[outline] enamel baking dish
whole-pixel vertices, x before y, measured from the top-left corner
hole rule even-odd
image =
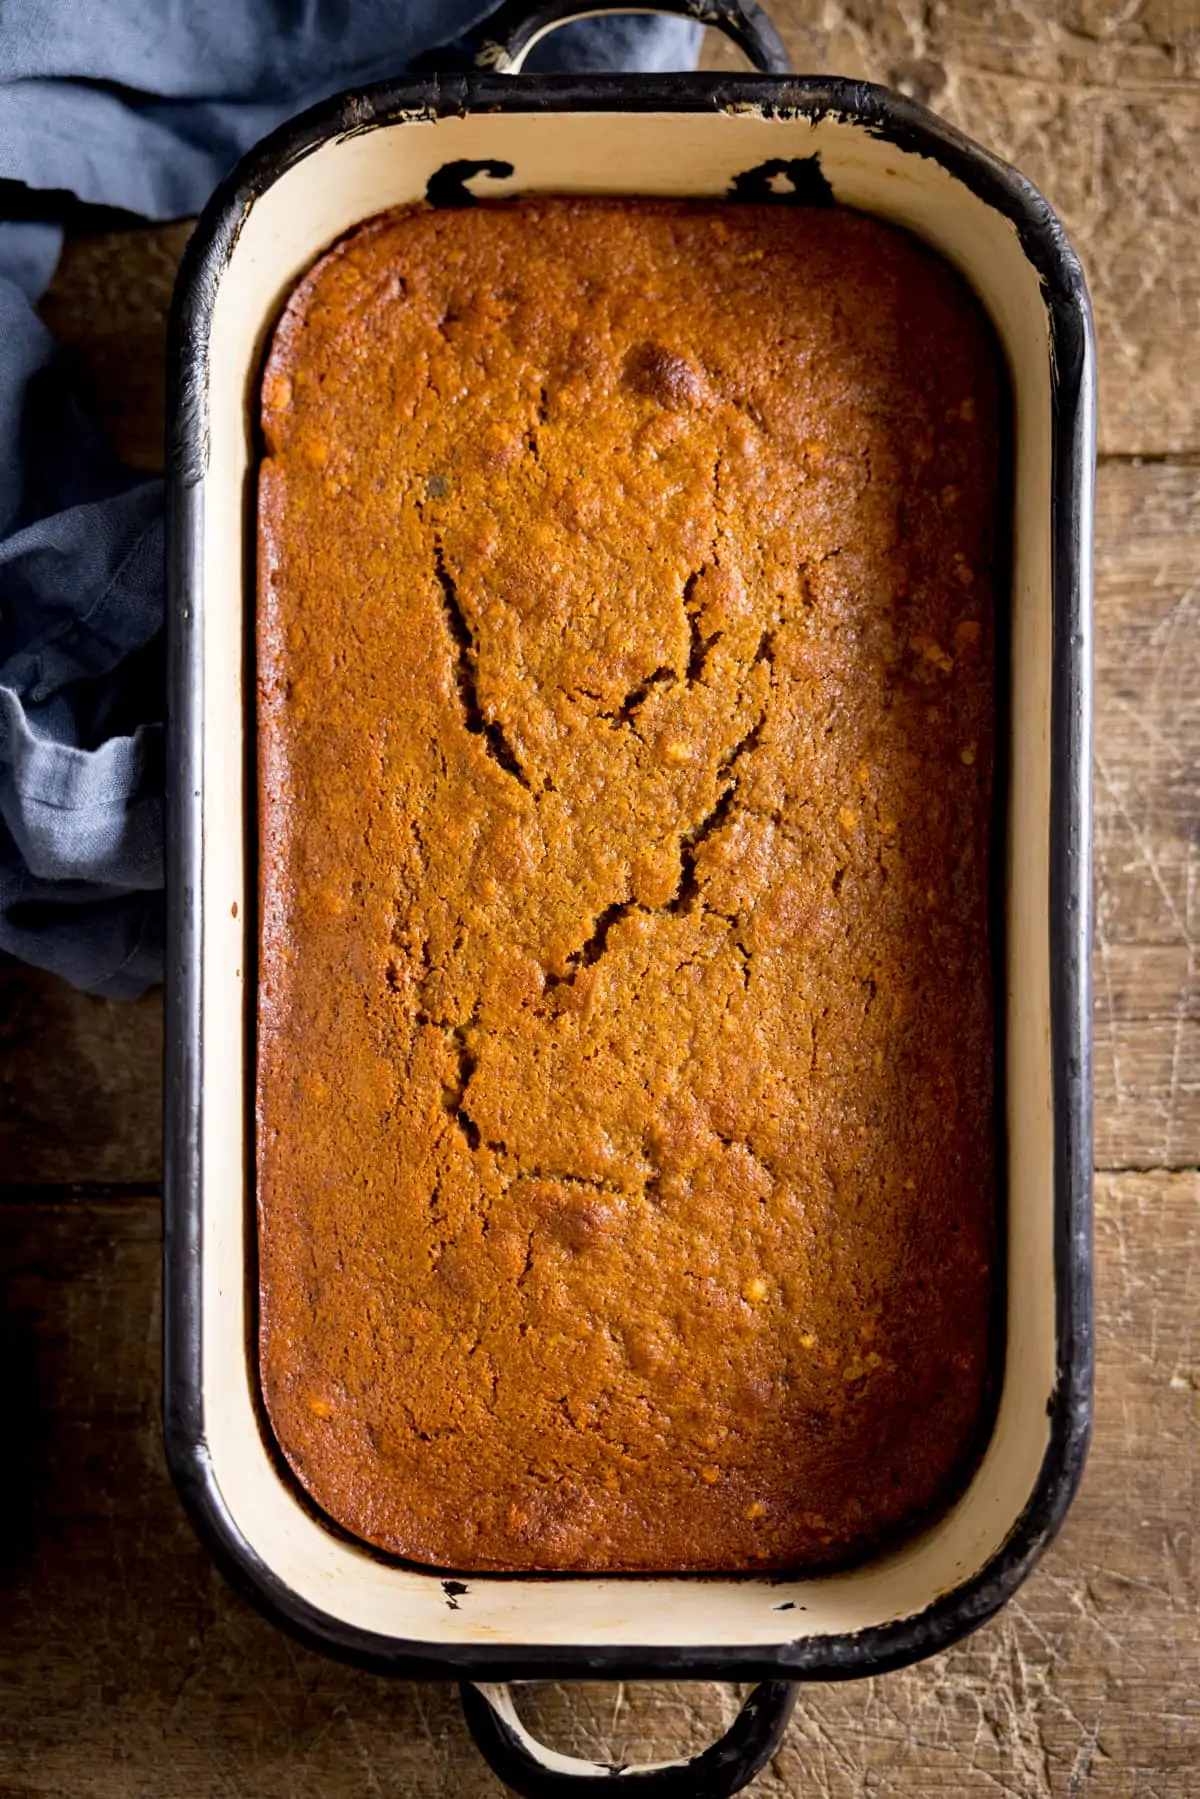
[[[173,325],[170,437],[170,785],[165,1396],[168,1457],[183,1500],[220,1562],[274,1619],[312,1645],[387,1673],[461,1679],[469,1720],[493,1766],[522,1793],[555,1794],[616,1770],[540,1751],[519,1724],[503,1681],[534,1678],[694,1677],[763,1681],[727,1738],[694,1763],[621,1773],[646,1792],[717,1796],[743,1786],[778,1741],[798,1680],[875,1674],[942,1649],[987,1618],[1013,1593],[1059,1527],[1080,1476],[1091,1420],[1090,669],[1094,368],[1088,303],[1080,269],[1053,213],[1027,181],[911,101],[866,84],[784,76],[514,76],[526,44],[570,9],[556,5],[485,47],[488,72],[406,79],[333,100],[267,140],[217,194],[195,233],[181,274]],[[988,310],[1008,361],[1012,401],[1007,638],[1007,848],[1002,885],[1006,1331],[995,1428],[973,1479],[952,1508],[887,1555],[824,1577],[444,1576],[373,1553],[318,1519],[284,1471],[261,1420],[255,1350],[253,1095],[256,918],[253,633],[257,381],[265,344],[286,294],[322,249],[361,220],[404,201],[453,205],[528,192],[685,196],[846,205],[904,226],[960,269]],[[697,1],[689,10],[721,21],[763,69],[782,67],[778,41],[761,14]]]

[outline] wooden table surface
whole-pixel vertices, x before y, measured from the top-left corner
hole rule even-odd
[[[1082,1492],[1057,1546],[999,1618],[943,1658],[879,1680],[805,1689],[787,1741],[755,1790],[767,1795],[985,1795],[1176,1799],[1200,1794],[1200,1618],[1196,1535],[1200,1492],[1200,1001],[1200,855],[1200,0],[776,0],[798,69],[870,76],[922,98],[1030,174],[1061,211],[1089,273],[1101,348],[1101,438],[1097,530],[1096,978],[1098,1382],[1095,1440]],[[479,1799],[502,1790],[473,1754],[451,1687],[393,1683],[352,1672],[294,1646],[228,1591],[189,1532],[164,1470],[159,1427],[160,996],[126,1006],[86,998],[6,962],[0,972],[0,1411],[6,1448],[0,1496],[0,1799],[198,1799],[373,1795]],[[74,357],[83,388],[121,450],[146,470],[160,466],[163,314],[186,226],[74,240],[43,311]],[[546,1687],[529,1694],[526,1712],[559,1746],[624,1758],[670,1754],[709,1738],[730,1714],[732,1691],[702,1684]]]

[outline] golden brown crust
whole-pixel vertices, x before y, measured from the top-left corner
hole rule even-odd
[[[395,1553],[452,1568],[726,1569],[828,1562],[860,1552],[944,1497],[976,1448],[987,1393],[994,1229],[993,1064],[987,901],[993,746],[993,540],[997,500],[997,358],[980,310],[948,268],[900,233],[841,211],[543,200],[462,212],[402,211],[368,225],[330,252],[294,292],[264,374],[258,620],[261,916],[258,1077],[262,1387],[278,1442],[307,1491],[342,1526]]]

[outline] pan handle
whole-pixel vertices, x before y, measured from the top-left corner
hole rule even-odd
[[[788,75],[791,71],[790,57],[773,22],[755,0],[660,0],[652,6],[588,4],[586,0],[505,0],[483,24],[484,39],[475,56],[476,65],[504,74],[519,74],[526,55],[540,39],[559,26],[582,18],[633,13],[671,14],[722,31],[744,53],[756,70],[769,75]]]
[[[596,1790],[633,1799],[728,1799],[752,1781],[779,1746],[795,1703],[797,1687],[786,1681],[768,1681],[754,1688],[727,1734],[693,1759],[665,1763],[623,1766],[568,1757],[542,1746],[521,1724],[508,1685],[461,1684],[460,1693],[465,1719],[479,1750],[492,1769],[522,1799],[578,1799],[581,1791]],[[613,1776],[622,1784],[593,1788],[594,1781],[608,1781]]]

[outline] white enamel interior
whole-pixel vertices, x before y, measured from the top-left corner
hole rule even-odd
[[[203,774],[202,1163],[202,1340],[205,1435],[215,1480],[234,1525],[283,1583],[319,1610],[367,1631],[433,1645],[761,1646],[878,1626],[916,1613],[981,1569],[1003,1543],[1033,1491],[1048,1440],[1047,1401],[1056,1382],[1048,910],[1051,474],[1051,374],[1047,319],[1037,279],[1010,224],[928,158],[901,152],[848,121],[764,117],[747,108],[728,114],[478,114],[435,121],[419,116],[328,143],[286,171],[249,212],[214,301],[209,362],[210,455],[202,489]],[[994,1435],[971,1486],[950,1513],[898,1551],[850,1573],[792,1582],[680,1578],[533,1580],[474,1577],[451,1610],[437,1574],[390,1566],[338,1539],[312,1518],[278,1474],[259,1434],[248,1354],[246,1241],[252,1170],[246,1131],[246,935],[256,924],[244,856],[244,625],[255,598],[247,583],[249,421],[264,338],[293,280],[329,242],[377,210],[422,197],[429,174],[450,159],[500,159],[514,164],[516,176],[487,190],[721,196],[735,174],[765,160],[816,153],[838,200],[909,227],[963,270],[990,311],[1012,366],[1016,439],[1007,1031],[1009,1281],[1006,1372]]]

